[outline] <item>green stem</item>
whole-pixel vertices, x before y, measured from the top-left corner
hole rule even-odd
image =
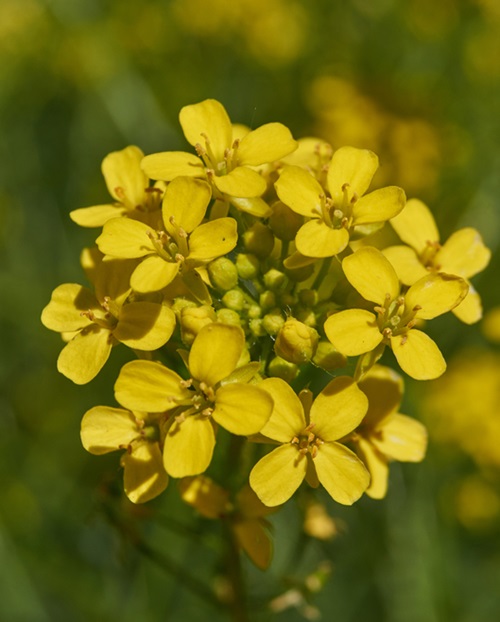
[[[227,552],[227,578],[231,587],[228,605],[232,622],[249,622],[248,613],[246,603],[246,595],[244,579],[242,571],[240,551],[233,532],[228,521],[224,525],[226,529],[226,537],[228,545]]]
[[[332,261],[332,257],[328,257],[324,259],[320,269],[315,279],[311,289],[318,290],[323,280],[327,274],[329,270]]]

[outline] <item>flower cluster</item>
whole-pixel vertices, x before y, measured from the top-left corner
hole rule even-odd
[[[163,152],[146,156],[134,145],[106,156],[102,168],[112,202],[73,211],[70,216],[80,226],[100,229],[95,248],[84,250],[81,261],[92,287],[71,283],[57,287],[41,317],[45,327],[61,333],[66,343],[58,359],[58,370],[77,384],[87,383],[99,373],[115,344],[129,347],[133,358],[121,368],[114,389],[119,407],[96,406],[84,414],[81,431],[83,446],[94,455],[121,449],[125,492],[133,503],[145,502],[162,493],[171,478],[179,478],[183,499],[209,518],[228,516],[240,546],[263,568],[271,556],[262,521],[267,511],[288,501],[305,480],[313,489],[321,485],[336,502],[350,506],[364,494],[378,499],[386,495],[389,461],[421,461],[426,449],[426,430],[419,422],[398,412],[403,396],[402,375],[378,361],[391,349],[400,368],[417,381],[439,377],[447,365],[436,343],[423,331],[423,322],[452,311],[467,324],[481,319],[481,302],[468,279],[485,267],[490,255],[474,228],[458,230],[443,245],[429,209],[394,186],[370,189],[379,161],[371,151],[346,146],[334,151],[323,141],[310,138],[296,141],[286,126],[272,122],[253,130],[232,124],[223,105],[212,99],[182,108],[179,121],[192,151]],[[221,439],[235,438],[240,453],[228,452],[226,470],[243,472],[243,484],[216,483],[209,475]],[[370,236],[389,223],[404,244],[383,249],[370,244]],[[266,454],[262,444],[275,445]]]

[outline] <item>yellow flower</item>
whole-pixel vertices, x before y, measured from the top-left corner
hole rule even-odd
[[[405,195],[402,189],[397,187],[387,187],[365,194],[378,167],[378,158],[373,152],[349,147],[342,147],[335,152],[331,160],[327,175],[327,187],[331,196],[327,196],[321,184],[305,170],[297,166],[286,166],[274,186],[279,198],[295,212],[310,219],[298,230],[295,240],[297,251],[305,257],[325,258],[339,254],[346,248],[352,236],[364,233],[363,227],[370,226],[370,230],[393,217],[401,211],[405,203]]]
[[[100,205],[73,210],[70,214],[71,219],[80,226],[87,227],[102,227],[108,220],[121,216],[126,216],[143,221],[150,212],[155,212],[159,210],[164,187],[161,183],[150,188],[149,179],[141,169],[140,164],[144,156],[143,152],[136,146],[129,146],[122,150],[110,153],[104,159],[102,163],[102,170],[109,193],[117,203]]]
[[[186,382],[178,374],[158,363],[140,360],[127,363],[122,369],[115,385],[116,399],[129,410],[147,412],[173,411],[166,422],[166,435],[164,449],[164,462],[166,470],[172,477],[183,477],[203,473],[210,463],[215,445],[216,423],[232,433],[245,436],[255,434],[265,425],[272,411],[272,398],[258,386],[247,384],[259,370],[259,364],[255,363],[236,368],[245,347],[245,337],[241,328],[212,322],[200,330],[185,361],[191,377]]]
[[[439,232],[431,212],[425,204],[416,199],[411,199],[407,203],[403,211],[391,220],[391,224],[403,242],[410,246],[395,246],[384,249],[384,254],[392,263],[401,281],[406,285],[412,285],[419,279],[431,272],[442,272],[459,276],[467,280],[484,269],[489,263],[491,252],[484,244],[478,231],[470,227],[461,229],[453,233],[445,243],[441,244]],[[482,316],[482,308],[480,296],[469,283],[469,292],[461,303],[451,311],[462,321],[471,324],[480,320]]]
[[[180,112],[180,122],[186,139],[196,150],[199,157],[185,152],[167,152],[149,155],[144,158],[142,166],[148,175],[154,179],[169,181],[181,175],[207,179],[211,183],[215,198],[230,201],[237,207],[258,216],[264,217],[269,215],[269,207],[259,197],[266,191],[267,185],[264,179],[254,168],[258,166],[278,160],[295,150],[297,145],[289,130],[280,123],[269,123],[247,133],[241,138],[236,138],[230,120],[224,107],[216,100],[208,99],[197,104],[186,106]]]
[[[229,252],[235,247],[237,240],[237,232],[236,221],[231,218],[221,218],[202,224],[210,198],[210,188],[206,182],[188,177],[179,177],[169,184],[165,193],[162,209],[165,231],[157,231],[143,223],[129,219],[117,218],[107,222],[96,242],[102,253],[113,257],[142,259],[132,274],[130,284],[135,291],[143,293],[158,291],[169,285],[180,272],[185,283],[195,296],[203,302],[211,302],[210,294],[196,269],[212,260]]]
[[[358,453],[370,472],[371,480],[366,492],[371,498],[382,499],[386,494],[387,490],[389,461],[416,462],[423,460],[427,444],[427,430],[419,421],[397,412],[403,395],[403,387],[402,378],[394,371],[386,367],[375,365],[359,383],[359,387],[368,398],[369,404],[367,414],[353,436]]]
[[[99,455],[122,449],[126,450],[121,460],[121,464],[124,469],[124,490],[130,500],[134,503],[143,503],[159,495],[167,486],[169,478],[163,466],[162,456],[159,441],[159,431],[157,417],[145,414],[132,413],[127,410],[103,406],[97,406],[86,412],[81,422],[81,437],[82,443],[86,450],[95,455]]]
[[[335,313],[326,319],[324,329],[327,337],[339,352],[347,356],[356,356],[373,351],[379,346],[390,345],[401,368],[411,377],[420,380],[437,378],[446,370],[446,363],[436,343],[423,332],[414,328],[416,321],[420,319],[429,320],[451,310],[462,301],[468,290],[468,284],[460,277],[444,274],[431,273],[420,279],[403,295],[397,275],[389,260],[376,248],[365,246],[343,260],[342,265],[346,277],[353,287],[368,301],[376,303],[374,310],[376,314],[364,309],[349,309]]]
[[[135,264],[129,261],[115,260],[100,263],[96,269],[95,295],[89,288],[76,284],[62,284],[55,289],[48,305],[44,308],[41,318],[43,324],[51,330],[62,333],[70,333],[70,340],[59,355],[57,365],[59,371],[77,384],[85,384],[94,378],[104,366],[114,345],[120,342],[133,349],[151,351],[158,349],[169,340],[175,327],[175,315],[167,306],[158,303],[147,301],[131,301],[127,300],[131,291],[129,285],[130,274]]]
[[[181,496],[184,501],[195,508],[204,516],[211,519],[223,518],[227,520],[238,545],[258,568],[265,570],[270,564],[272,557],[272,542],[268,529],[268,524],[264,517],[275,510],[264,505],[258,498],[253,490],[247,485],[238,491],[231,503],[229,491],[218,485],[210,478],[204,475],[199,475],[194,477],[184,478],[180,483]]]
[[[273,398],[274,408],[270,419],[260,433],[281,445],[265,456],[255,465],[250,474],[250,485],[265,505],[274,506],[284,503],[292,496],[305,478],[314,488],[321,483],[333,499],[342,504],[350,505],[357,500],[368,486],[369,476],[364,466],[354,453],[338,441],[358,427],[367,410],[368,400],[350,377],[337,377],[324,388],[311,405],[311,394],[307,391],[301,393],[302,401],[285,381],[278,378],[265,379],[260,385]]]

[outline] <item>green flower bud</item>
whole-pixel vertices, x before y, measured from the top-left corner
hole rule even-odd
[[[305,281],[310,278],[314,271],[314,265],[310,264],[299,268],[291,269],[286,269],[286,274],[291,281],[297,282],[301,282]]]
[[[242,291],[238,289],[232,289],[226,292],[222,298],[222,303],[228,308],[237,311],[242,311],[245,306],[245,299],[244,295]]]
[[[308,326],[314,328],[317,324],[316,314],[314,313],[312,309],[306,308],[300,308],[295,310],[296,318]]]
[[[260,264],[259,260],[256,256],[252,254],[247,254],[241,253],[237,255],[236,262],[236,266],[238,274],[242,279],[249,280],[257,278],[260,272]]]
[[[251,319],[260,318],[262,314],[262,309],[259,305],[255,304],[252,304],[248,307],[247,312],[247,317]]]
[[[270,309],[276,306],[276,297],[273,291],[266,290],[260,294],[259,300],[260,306],[264,309]]]
[[[206,325],[215,321],[216,321],[216,314],[214,309],[211,306],[205,305],[197,307],[184,307],[181,311],[180,318],[181,338],[184,344],[191,345],[200,330]]]
[[[241,327],[241,318],[237,311],[228,308],[224,308],[217,311],[216,314],[218,322],[228,325],[239,326]]]
[[[298,364],[304,363],[310,360],[315,354],[319,338],[317,331],[294,318],[289,318],[285,323],[277,336],[274,348],[276,354],[281,357],[290,362]]]
[[[347,362],[346,357],[337,351],[329,341],[320,341],[315,354],[312,360],[314,364],[328,371],[332,371],[345,366]]]
[[[179,297],[180,298],[175,298],[171,307],[175,314],[178,321],[180,321],[181,313],[184,308],[198,308],[198,305],[194,302],[185,298]]]
[[[243,240],[246,249],[250,252],[261,258],[269,256],[273,249],[275,240],[272,232],[269,227],[260,222],[257,222],[243,234]]]
[[[277,377],[282,379],[289,383],[294,380],[298,373],[298,367],[296,364],[289,362],[278,356],[277,356],[269,363],[267,372],[269,376],[273,377]]]
[[[236,267],[233,262],[226,257],[220,257],[210,263],[207,268],[211,283],[216,288],[222,291],[227,291],[234,288],[238,283],[238,272]]]
[[[273,336],[278,334],[278,333],[285,323],[285,321],[281,313],[281,309],[276,309],[272,312],[267,314],[263,317],[262,321],[262,325],[264,329],[269,335]]]
[[[264,274],[263,280],[266,287],[271,290],[277,290],[284,287],[287,283],[287,279],[286,275],[282,272],[273,268]]]
[[[269,226],[276,237],[284,241],[290,241],[294,240],[297,232],[302,225],[304,221],[303,217],[293,211],[283,203],[279,201],[272,205],[273,212],[269,220]]]
[[[252,334],[256,337],[261,337],[266,335],[267,334],[262,325],[262,319],[258,318],[257,319],[253,319],[249,321],[249,328]]]
[[[302,289],[299,293],[299,299],[303,306],[308,307],[314,307],[318,302],[319,297],[317,290],[307,289]]]
[[[285,293],[280,296],[280,304],[281,308],[290,307],[290,308],[294,307],[297,303],[298,302],[298,298],[292,294],[288,293]]]

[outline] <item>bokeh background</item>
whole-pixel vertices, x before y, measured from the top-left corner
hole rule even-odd
[[[107,153],[135,143],[146,153],[186,147],[177,119],[180,107],[212,96],[224,103],[233,120],[254,127],[273,120],[287,124],[296,137],[315,135],[337,147],[348,144],[373,149],[382,160],[376,183],[401,185],[410,197],[421,197],[432,208],[444,239],[461,225],[477,227],[494,254],[488,269],[474,281],[488,311],[499,305],[500,192],[500,2],[490,0],[0,0],[0,385],[0,619],[10,622],[190,621],[225,618],[206,603],[182,571],[186,567],[206,586],[218,576],[217,555],[221,534],[216,526],[180,504],[175,486],[146,508],[134,508],[120,497],[118,456],[88,457],[79,443],[81,414],[95,404],[112,404],[112,387],[120,360],[118,351],[98,379],[80,388],[58,374],[54,365],[61,346],[59,337],[40,326],[40,313],[58,283],[84,281],[78,260],[81,247],[93,243],[94,232],[79,229],[68,217],[69,210],[108,201],[99,163]],[[276,540],[275,561],[265,574],[245,564],[256,620],[313,620],[317,608],[336,622],[490,622],[500,616],[500,355],[493,328],[465,327],[449,316],[430,325],[449,361],[449,373],[435,383],[408,382],[403,412],[423,419],[431,430],[428,457],[422,465],[393,465],[389,495],[383,502],[364,499],[350,509],[323,498],[328,511],[337,521],[339,536],[324,542],[304,534],[300,506],[293,504],[271,518]],[[272,614],[258,606],[294,587],[311,592],[311,600]]]

